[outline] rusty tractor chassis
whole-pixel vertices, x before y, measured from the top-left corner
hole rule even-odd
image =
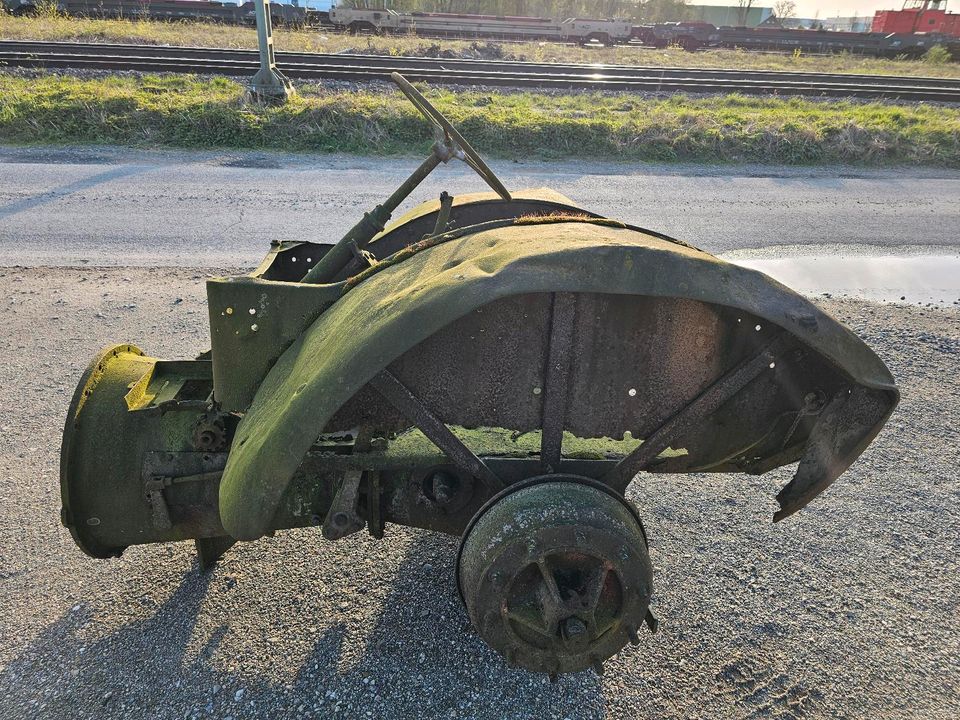
[[[800,296],[761,273],[729,264],[675,239],[598,216],[546,188],[510,193],[460,134],[402,76],[394,81],[432,124],[437,142],[413,175],[336,243],[274,242],[262,264],[249,275],[207,281],[211,350],[194,360],[158,360],[127,343],[104,349],[83,375],[69,409],[61,453],[62,520],[85,553],[98,558],[117,556],[133,544],[195,540],[202,566],[208,567],[238,540],[251,541],[286,528],[316,527],[328,541],[364,530],[381,539],[389,522],[460,536],[456,583],[477,632],[512,664],[552,675],[595,667],[657,623],[651,612],[652,576],[645,529],[624,491],[639,472],[733,472],[757,474],[798,462],[795,476],[777,495],[776,521],[798,511],[830,485],[873,440],[899,399],[886,366],[855,335]],[[392,212],[437,165],[456,158],[469,164],[494,191],[425,202],[391,223]]]

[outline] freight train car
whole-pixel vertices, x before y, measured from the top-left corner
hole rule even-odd
[[[812,53],[848,52],[875,57],[920,57],[936,44],[945,47],[955,59],[960,59],[960,40],[945,33],[888,32],[860,33],[766,27],[719,27],[703,22],[678,22],[636,26],[624,20],[578,18],[556,19],[534,17],[407,12],[331,7],[330,0],[295,0],[297,4],[269,2],[273,23],[277,25],[306,25],[341,30],[346,32],[378,34],[401,33],[440,37],[540,40],[609,45],[634,41],[659,48],[675,45],[690,51],[706,48],[730,48]],[[221,0],[56,0],[62,13],[77,16],[176,19],[201,19],[240,24],[255,24],[255,13],[252,1],[236,4]],[[17,15],[35,13],[38,0],[0,0],[7,11]]]
[[[634,26],[632,30],[632,38],[645,45],[657,48],[665,48],[669,46],[676,46],[681,47],[691,52],[709,45],[711,36],[717,29],[713,24],[702,22],[669,22]]]
[[[632,25],[628,21],[581,18],[554,19],[534,17],[410,12],[404,13],[384,9],[377,10],[334,7],[329,14],[330,23],[336,28],[356,33],[406,33],[433,36],[544,40],[585,43],[596,42],[605,45],[628,42],[632,35]]]
[[[59,11],[69,16],[111,18],[142,18],[176,20],[182,19],[193,20],[200,19],[235,24],[255,24],[254,2],[248,1],[241,4],[211,0],[56,0]],[[270,2],[269,7],[273,24],[301,25],[314,23],[314,11],[306,7],[274,2]],[[38,0],[3,0],[4,9],[15,15],[29,15],[37,12]]]
[[[870,29],[874,32],[895,33],[935,33],[960,38],[960,14],[950,13],[939,7],[940,3],[935,0],[920,0],[915,7],[905,7],[900,10],[884,10],[876,12]]]
[[[634,27],[633,36],[642,43],[656,47],[679,46],[690,51],[711,47],[736,48],[750,50],[802,51],[808,53],[820,53],[847,52],[878,57],[919,57],[936,44],[948,49],[954,57],[960,57],[960,41],[945,35],[930,33],[862,33],[763,27],[752,28],[723,26],[716,27],[709,23],[679,22]]]
[[[711,44],[721,47],[755,50],[799,50],[812,53],[829,53],[846,51],[851,53],[890,58],[904,56],[916,58],[921,56],[935,45],[942,45],[946,47],[957,46],[956,50],[960,50],[960,43],[950,37],[937,34],[911,33],[863,33],[772,28],[746,28],[722,27],[711,38]]]

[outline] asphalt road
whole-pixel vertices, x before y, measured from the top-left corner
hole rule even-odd
[[[102,148],[67,150],[0,149],[0,264],[38,265],[89,262],[93,264],[248,266],[259,261],[271,239],[307,240],[336,239],[360,217],[389,194],[416,165],[416,158],[380,160],[336,156],[314,159],[283,154],[138,152]],[[509,188],[550,186],[585,207],[614,218],[667,233],[715,253],[739,249],[786,245],[946,246],[960,244],[960,173],[914,170],[879,172],[764,168],[704,169],[579,163],[518,163],[492,162]],[[481,189],[480,180],[460,163],[438,169],[407,205],[437,196],[444,188],[456,194]]]

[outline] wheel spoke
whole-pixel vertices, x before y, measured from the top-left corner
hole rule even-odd
[[[599,602],[600,596],[604,587],[611,568],[608,563],[602,562],[592,575],[585,594],[587,608],[591,610],[595,610]]]
[[[507,610],[506,617],[510,620],[516,622],[541,635],[548,638],[550,637],[549,628],[529,617],[525,614]]]
[[[550,616],[547,623],[551,625],[565,609],[565,604],[552,569],[548,564],[546,558],[539,558],[537,564],[543,581],[541,586],[545,591],[546,598],[541,597],[542,602],[545,598],[549,602],[549,606],[544,605],[545,616],[548,611]]]
[[[589,615],[590,625],[596,638],[609,627],[610,622],[604,627],[600,627],[597,621],[598,609],[602,593],[612,569],[609,563],[604,562],[600,564],[592,576],[585,595],[585,614]]]

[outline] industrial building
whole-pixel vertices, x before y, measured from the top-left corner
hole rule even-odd
[[[774,13],[771,7],[752,7],[746,10],[744,18],[744,8],[737,6],[721,6],[692,4],[688,6],[688,19],[692,21],[706,22],[716,26],[741,26],[754,27],[759,25]]]

